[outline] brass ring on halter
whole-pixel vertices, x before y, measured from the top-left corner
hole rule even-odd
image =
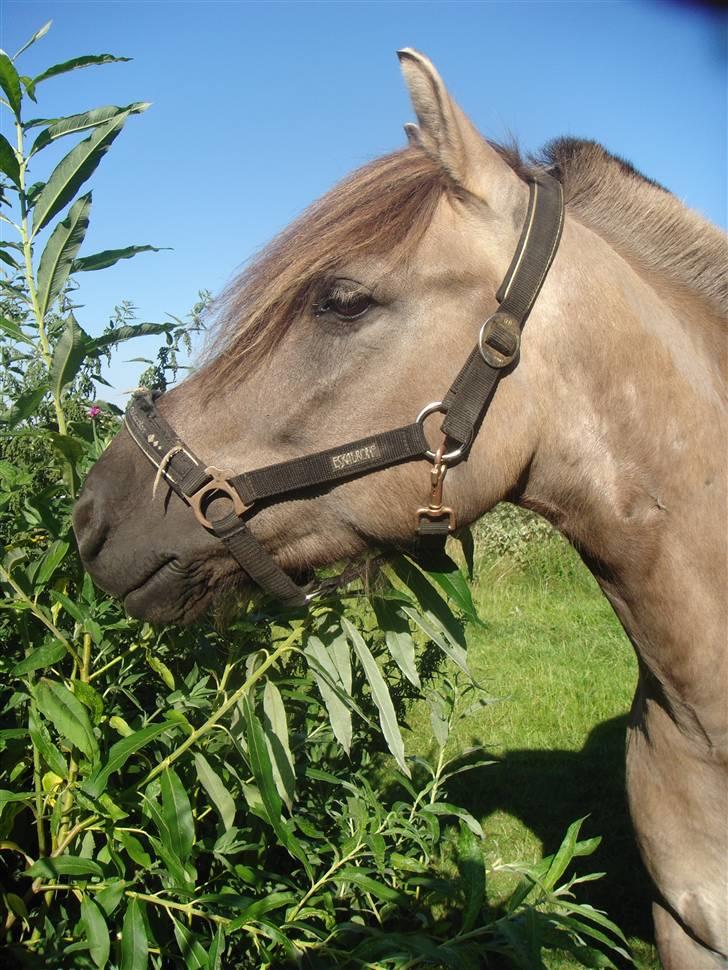
[[[473,434],[472,429],[467,439],[464,443],[455,449],[440,455],[439,461],[449,464],[461,458],[469,448],[472,442]],[[430,415],[434,413],[446,413],[444,408],[442,402],[438,401],[427,405],[421,410],[416,419],[416,423],[423,424],[424,420]],[[424,455],[428,460],[434,463],[438,461],[438,454],[431,450],[427,450]]]
[[[214,523],[208,519],[205,513],[208,504],[216,495],[226,497],[232,502],[234,515],[241,517],[251,506],[244,503],[236,490],[231,486],[227,480],[232,473],[210,466],[205,470],[213,479],[192,495],[188,496],[188,501],[195,516],[202,526],[209,529],[214,529]]]

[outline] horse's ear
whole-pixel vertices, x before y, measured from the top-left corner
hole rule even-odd
[[[416,144],[441,166],[454,184],[487,202],[495,203],[504,182],[510,187],[517,179],[512,170],[480,134],[450,96],[440,76],[428,58],[409,47],[397,52],[402,70],[420,126],[405,126],[410,142],[414,141],[410,133],[412,127],[416,132]]]

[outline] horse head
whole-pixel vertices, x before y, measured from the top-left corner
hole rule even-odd
[[[408,125],[409,146],[362,168],[316,203],[270,245],[220,298],[218,341],[202,368],[156,402],[156,410],[204,465],[244,471],[354,441],[412,422],[428,403],[440,401],[475,343],[482,323],[497,307],[496,292],[517,247],[529,203],[529,188],[502,153],[482,138],[450,96],[432,64],[420,54],[406,49],[399,57],[420,126]],[[152,487],[160,472],[144,457],[127,430],[122,430],[90,473],[74,517],[83,562],[100,587],[123,598],[129,613],[154,621],[188,620],[199,614],[219,591],[245,582],[244,571],[214,534],[200,527],[189,504],[165,487]],[[283,569],[294,575],[375,546],[411,548],[414,538],[413,515],[428,494],[429,467],[418,462],[402,463],[325,488],[312,488],[278,502],[260,502],[246,515],[247,528]],[[477,518],[511,490],[534,452],[539,378],[532,370],[539,353],[537,340],[495,397],[486,433],[473,442],[467,461],[452,468],[447,481],[447,499],[463,525]],[[437,416],[433,413],[423,425],[433,453],[437,446]],[[342,448],[337,460],[355,464],[364,450]]]

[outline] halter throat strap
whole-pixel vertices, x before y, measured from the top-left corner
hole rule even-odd
[[[496,295],[500,307],[481,327],[478,342],[443,399],[426,406],[411,424],[291,460],[236,474],[205,465],[176,433],[155,407],[159,392],[136,391],[126,411],[125,425],[133,440],[174,492],[190,505],[199,523],[222,541],[253,582],[288,607],[300,607],[315,595],[307,588],[297,585],[254,537],[243,518],[253,505],[261,501],[281,500],[314,487],[325,487],[407,461],[427,459],[436,465],[440,496],[446,467],[466,459],[500,379],[517,365],[521,332],[555,256],[564,225],[562,184],[545,172],[531,177],[528,210],[519,242],[505,278]],[[419,554],[441,556],[446,539],[454,527],[454,512],[433,506],[419,510],[415,541]],[[443,445],[435,455],[424,434],[424,419],[433,412],[443,413]],[[223,497],[229,500],[232,508],[221,518],[209,519],[206,512],[213,501]]]

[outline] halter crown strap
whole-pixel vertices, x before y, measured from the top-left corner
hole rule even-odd
[[[258,501],[275,499],[318,486],[327,486],[406,461],[426,459],[435,462],[433,487],[440,496],[447,466],[466,458],[499,380],[517,361],[522,329],[539,293],[557,250],[563,226],[563,194],[561,184],[544,172],[531,177],[529,205],[519,243],[503,283],[495,296],[501,307],[482,325],[478,342],[442,402],[427,405],[413,423],[309,455],[234,475],[204,465],[176,434],[154,405],[159,392],[140,391],[134,394],[124,420],[129,434],[172,489],[190,505],[198,521],[224,542],[233,557],[256,584],[288,606],[303,606],[313,595],[293,581],[257,541],[242,518]],[[420,509],[416,540],[419,553],[433,557],[442,554],[446,537],[454,527],[454,513],[433,500],[427,509]],[[445,413],[441,431],[457,447],[431,452],[423,428],[425,416],[436,411]],[[208,506],[223,496],[232,503],[232,509],[221,518],[208,519]]]

